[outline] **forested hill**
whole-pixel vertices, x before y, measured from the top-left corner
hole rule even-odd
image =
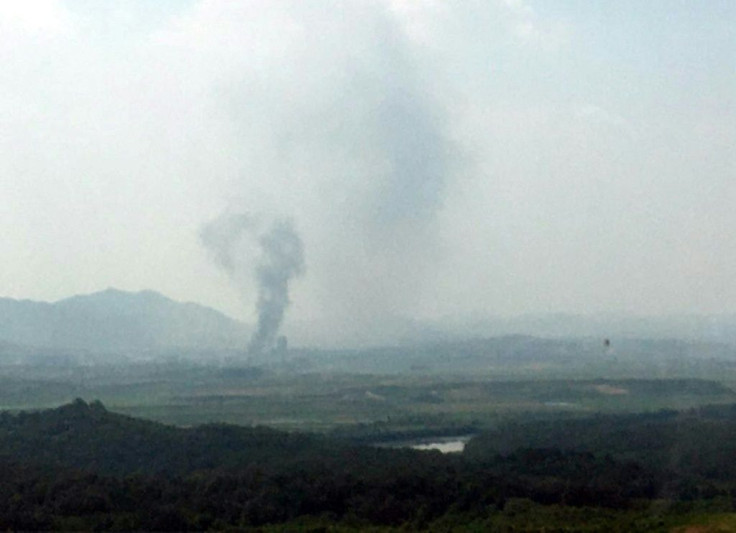
[[[133,418],[107,411],[100,402],[85,403],[82,399],[56,409],[12,415],[5,412],[0,415],[0,456],[27,463],[78,468],[108,475],[124,475],[138,472],[180,475],[203,469],[241,467],[255,463],[264,464],[274,457],[280,462],[286,457],[295,458],[326,447],[324,439],[306,434],[288,434],[264,427],[250,428],[219,424],[202,425],[195,428],[180,428]]]
[[[375,526],[445,531],[465,523],[469,530],[564,531],[667,531],[696,517],[699,509],[733,512],[736,485],[731,466],[736,425],[733,405],[680,413],[666,412],[653,415],[608,416],[549,425],[522,423],[505,443],[493,432],[470,442],[468,453],[454,456],[431,452],[358,446],[320,436],[223,425],[177,428],[118,415],[107,411],[100,403],[79,400],[51,411],[0,415],[0,528],[15,530],[186,530],[270,528],[298,530],[337,525],[345,530],[364,530]],[[700,464],[695,468],[679,468],[699,446]],[[610,436],[628,434],[637,440],[626,448]],[[569,446],[580,434],[581,446]]]
[[[191,348],[232,348],[244,346],[249,335],[246,326],[217,311],[197,304],[176,302],[154,291],[130,292],[110,289],[93,294],[76,296],[53,303],[0,298],[0,341],[18,345],[59,350],[122,351],[138,351],[178,347]]]
[[[657,471],[696,483],[713,480],[733,483],[736,479],[736,412],[736,404],[695,408],[685,411],[664,410],[659,412],[639,414],[603,415],[579,419],[557,419],[529,422],[516,420],[479,435],[468,444],[464,454],[469,460],[486,461],[523,449],[558,450],[562,453],[590,453],[607,456],[623,461],[632,461]]]

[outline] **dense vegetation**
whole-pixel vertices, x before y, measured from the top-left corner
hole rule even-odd
[[[513,424],[475,438],[462,455],[362,446],[322,436],[278,432],[272,429],[218,425],[178,428],[110,413],[98,401],[88,404],[80,400],[55,410],[0,416],[0,527],[8,529],[138,529],[175,530],[237,527],[246,528],[288,523],[303,529],[324,526],[361,529],[369,526],[447,529],[459,524],[480,530],[492,528],[536,531],[554,524],[562,530],[652,530],[667,528],[702,511],[731,511],[736,493],[733,459],[736,443],[736,406],[722,406],[681,413],[671,412],[643,415],[600,416],[590,419]]]

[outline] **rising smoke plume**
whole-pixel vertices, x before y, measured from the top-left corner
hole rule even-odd
[[[259,220],[245,214],[222,215],[205,225],[200,234],[201,241],[212,253],[217,263],[237,286],[243,295],[251,280],[256,281],[257,291],[256,311],[258,316],[256,328],[248,345],[248,352],[253,355],[259,355],[274,349],[280,327],[289,303],[289,284],[292,279],[303,274],[305,270],[303,244],[290,219],[276,219],[264,227]]]
[[[263,51],[265,71],[245,61],[238,78],[223,85],[224,108],[232,130],[239,135],[233,149],[241,168],[234,172],[228,195],[240,197],[237,205],[252,212],[292,212],[302,223],[304,239],[320,252],[310,259],[311,302],[319,311],[301,319],[321,323],[308,329],[325,336],[343,335],[352,342],[358,334],[368,338],[396,327],[396,315],[411,315],[424,308],[422,300],[432,300],[431,274],[442,257],[441,216],[451,179],[460,165],[448,125],[450,118],[436,80],[428,78],[417,58],[419,52],[399,19],[384,5],[349,0],[329,11],[296,0],[274,0],[267,11],[251,13],[260,24],[248,31],[257,33],[259,27],[287,27],[303,29]],[[259,296],[259,319],[267,317],[266,295]],[[260,273],[250,268],[248,283]],[[258,350],[257,334],[251,347]]]

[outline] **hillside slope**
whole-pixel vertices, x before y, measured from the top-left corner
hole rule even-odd
[[[672,531],[675,525],[702,523],[704,510],[721,520],[734,510],[733,433],[734,406],[719,406],[684,412],[602,417],[559,422],[561,440],[541,448],[538,436],[553,430],[548,424],[522,424],[510,428],[519,438],[501,455],[494,434],[477,437],[462,455],[360,446],[318,435],[279,432],[268,428],[215,425],[178,428],[110,413],[98,402],[76,401],[52,410],[0,415],[0,528],[11,530],[315,530],[464,530],[453,527],[467,525],[467,531]],[[578,437],[599,434],[605,438],[589,440],[582,450],[567,449]],[[619,435],[624,450],[606,437]],[[699,462],[691,466],[692,451]]]
[[[194,303],[179,303],[153,291],[129,292],[110,289],[101,292],[73,297],[53,303],[0,298],[0,341],[17,345],[58,350],[82,350],[110,352],[157,350],[169,348],[237,348],[245,346],[248,336],[247,326],[217,311]]]

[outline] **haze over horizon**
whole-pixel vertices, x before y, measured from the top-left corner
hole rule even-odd
[[[395,317],[500,316],[540,313],[718,314],[735,312],[736,142],[736,3],[720,0],[705,3],[499,0],[457,3],[406,0],[229,2],[225,0],[98,2],[91,0],[0,2],[0,191],[3,195],[0,296],[50,301],[112,287],[133,291],[152,289],[180,301],[196,301],[253,324],[258,293],[257,279],[244,275],[239,291],[213,261],[199,238],[203,227],[224,213],[244,213],[267,220],[289,219],[304,245],[304,275],[291,281],[285,331],[291,322],[319,322],[326,329],[362,335],[379,330]]]

